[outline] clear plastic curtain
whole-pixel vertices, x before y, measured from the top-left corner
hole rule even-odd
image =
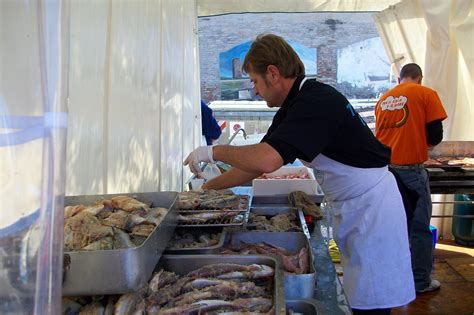
[[[68,68],[69,46],[69,1],[52,0],[42,1],[0,1],[0,175],[2,182],[0,189],[1,204],[0,215],[0,314],[59,314],[61,308],[62,252],[65,147],[67,122]]]

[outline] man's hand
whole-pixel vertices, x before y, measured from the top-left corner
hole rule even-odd
[[[191,171],[195,174],[201,173],[201,168],[200,170],[199,163],[202,162],[209,162],[214,163],[212,146],[200,146],[189,154],[185,160],[183,165],[189,165]]]

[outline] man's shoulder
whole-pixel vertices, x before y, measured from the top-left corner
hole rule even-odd
[[[332,102],[338,100],[344,101],[344,105],[346,105],[347,101],[346,97],[334,87],[328,84],[323,83],[316,80],[311,80],[309,84],[307,89],[302,89],[302,93],[298,95],[304,98],[316,99],[320,101],[327,100]]]
[[[392,96],[393,97],[398,97],[403,95],[406,96],[411,96],[419,94],[435,94],[436,92],[435,90],[426,86],[424,86],[419,84],[411,83],[409,84],[400,84],[392,88],[383,94],[380,98],[378,102],[382,101],[388,97]]]

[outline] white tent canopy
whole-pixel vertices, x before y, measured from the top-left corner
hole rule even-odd
[[[444,124],[446,140],[474,140],[474,124],[473,83],[474,61],[473,57],[474,21],[472,17],[473,9],[473,2],[469,0],[463,1],[440,1],[425,0],[421,1],[404,1],[383,11],[376,15],[376,23],[385,46],[389,59],[399,71],[402,65],[413,61],[418,63],[424,71],[424,84],[436,90],[439,94],[448,114],[448,119]]]
[[[333,11],[347,12],[366,11],[381,11],[394,4],[400,2],[400,0],[297,0],[293,1],[285,0],[235,0],[231,1],[227,0],[198,0],[198,16],[205,16],[234,13],[292,12],[310,12]]]

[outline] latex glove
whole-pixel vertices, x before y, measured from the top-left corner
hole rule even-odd
[[[190,169],[194,174],[198,174],[202,172],[199,166],[200,161],[201,162],[207,162],[214,163],[212,146],[200,146],[190,153],[187,157],[184,162],[184,165],[189,165]]]

